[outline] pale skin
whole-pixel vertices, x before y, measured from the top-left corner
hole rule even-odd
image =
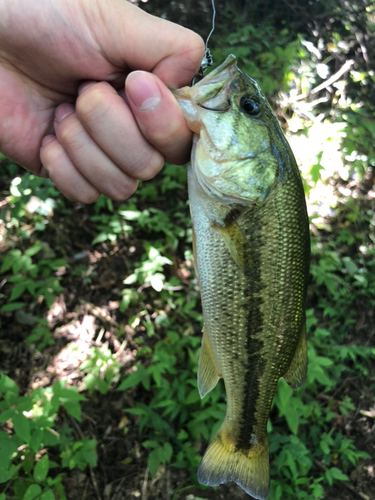
[[[86,203],[94,202],[102,193],[116,200],[126,199],[136,191],[138,180],[150,180],[161,170],[165,159],[171,163],[182,164],[188,161],[191,145],[191,135],[177,103],[169,89],[188,85],[199,67],[204,53],[203,39],[190,30],[147,14],[125,0],[0,0],[0,152],[39,176],[49,176],[63,194],[69,199]]]

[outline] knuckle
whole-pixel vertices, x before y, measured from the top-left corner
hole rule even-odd
[[[122,184],[117,184],[115,188],[112,191],[109,196],[112,199],[116,201],[121,201],[126,199],[130,197],[136,191],[138,184],[137,180],[133,179],[128,179],[127,181]]]
[[[179,138],[181,134],[181,129],[179,124],[170,123],[168,130],[159,130],[155,129],[153,132],[152,142],[155,144],[158,149],[163,150],[168,149],[176,143]]]
[[[47,166],[52,166],[56,164],[60,164],[63,159],[64,161],[65,155],[64,150],[57,140],[54,140],[49,143],[41,150],[40,154],[43,165],[44,164]]]
[[[200,53],[204,54],[205,50],[205,43],[202,37],[196,33],[192,31],[191,32],[190,43],[190,47],[189,47],[191,51],[197,51]]]
[[[94,120],[102,119],[105,114],[109,111],[110,104],[107,98],[109,90],[109,85],[105,82],[100,82],[93,85],[87,89],[78,97],[76,105],[76,112],[82,119],[89,120]]]
[[[84,204],[90,204],[94,202],[100,197],[100,192],[95,189],[91,189],[81,193],[80,194],[78,198],[78,201]]]
[[[145,181],[152,179],[162,168],[164,164],[164,157],[157,150],[146,155],[142,158],[134,165],[134,169],[135,177],[140,180]]]
[[[81,125],[77,119],[66,119],[61,123],[57,133],[58,139],[69,149],[78,149],[83,146],[82,135],[83,130]]]

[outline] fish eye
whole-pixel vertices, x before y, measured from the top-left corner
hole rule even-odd
[[[251,96],[247,95],[243,95],[241,98],[240,103],[240,107],[242,111],[251,116],[256,116],[260,114],[261,108],[259,101],[256,97]]]

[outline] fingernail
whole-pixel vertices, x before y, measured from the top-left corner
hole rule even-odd
[[[126,81],[126,87],[127,95],[131,100],[135,106],[137,108],[142,111],[147,111],[155,109],[161,101],[161,94],[158,86],[154,78],[148,73],[141,71],[136,71],[129,74]]]
[[[55,120],[59,123],[65,118],[69,115],[75,112],[75,108],[73,105],[65,103],[57,107],[55,114]]]
[[[47,135],[49,136],[45,136],[42,141],[41,146],[41,147],[45,147],[47,144],[56,139],[56,137],[52,135]]]
[[[78,89],[78,95],[82,94],[86,89],[93,85],[97,83],[97,81],[85,81],[81,83]]]

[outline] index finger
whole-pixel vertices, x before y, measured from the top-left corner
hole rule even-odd
[[[113,63],[121,68],[125,66],[132,70],[145,70],[158,76],[168,87],[175,88],[189,84],[192,78],[199,68],[204,54],[205,47],[202,38],[194,32],[181,26],[149,14],[128,2],[117,0],[109,4],[107,9],[103,13],[112,29],[117,35],[114,44],[114,49],[111,55]],[[113,8],[116,12],[111,12]]]

